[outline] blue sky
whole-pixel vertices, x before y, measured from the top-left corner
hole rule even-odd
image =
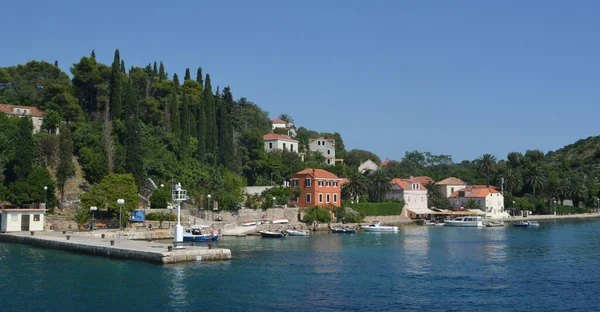
[[[59,61],[60,68],[68,72],[69,66],[94,49],[100,62],[111,64],[115,48],[119,48],[127,66],[143,66],[154,61],[163,61],[169,74],[176,72],[182,77],[186,67],[190,67],[194,76],[198,66],[210,73],[214,86],[230,85],[236,98],[243,96],[256,103],[275,117],[281,113],[291,114],[298,125],[322,132],[341,132],[347,149],[357,148],[372,151],[382,158],[401,159],[406,151],[418,150],[451,155],[456,162],[474,159],[487,152],[505,160],[507,152],[540,149],[546,152],[600,133],[600,43],[598,39],[600,7],[599,1],[311,1],[257,1],[93,1],[13,1],[2,4],[4,30],[0,52],[0,66],[9,66],[33,60]]]

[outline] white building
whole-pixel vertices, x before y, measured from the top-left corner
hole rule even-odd
[[[45,209],[0,209],[0,232],[34,231],[44,231],[44,225]]]
[[[276,128],[280,128],[288,130],[288,135],[292,137],[296,137],[296,131],[293,123],[289,123],[279,118],[276,118],[272,120],[272,130],[275,130]]]
[[[440,189],[442,194],[446,197],[450,197],[455,191],[463,189],[467,187],[467,183],[464,181],[460,179],[454,177],[450,177],[450,178],[445,179],[436,183],[438,185],[440,185]]]
[[[403,208],[409,211],[414,215],[416,215],[430,212],[428,208],[427,189],[420,183],[413,179],[404,179],[396,178],[391,180],[391,190],[386,196],[387,199],[404,200],[405,204]]]
[[[358,172],[362,174],[365,172],[371,172],[376,171],[380,168],[379,167],[376,163],[369,159],[367,161],[361,162],[360,166],[358,168]]]
[[[268,152],[278,150],[287,150],[293,152],[298,152],[298,141],[293,139],[286,135],[278,134],[274,133],[270,133],[263,136],[264,143],[265,149]]]
[[[461,189],[456,191],[449,196],[454,208],[464,207],[469,200],[475,200],[480,205],[480,209],[486,212],[486,217],[499,219],[502,218],[510,218],[510,215],[505,211],[503,195],[493,186],[488,187],[484,185],[475,185],[470,187]]]
[[[16,116],[20,117],[27,116],[32,119],[33,127],[33,132],[35,133],[40,132],[44,117],[44,112],[35,107],[27,106],[20,106],[4,104],[0,104],[0,111],[5,113],[8,115]]]
[[[321,137],[314,139],[310,139],[309,146],[309,150],[313,152],[318,152],[322,154],[325,158],[325,163],[330,165],[334,165],[336,161],[335,154],[335,139],[326,139]]]

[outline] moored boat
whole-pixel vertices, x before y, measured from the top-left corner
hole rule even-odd
[[[284,238],[287,234],[284,232],[279,232],[263,231],[259,231],[260,235],[261,233],[262,238]]]
[[[466,216],[462,217],[458,217],[452,220],[446,220],[445,222],[445,226],[456,227],[483,227],[483,220],[481,216]]]
[[[296,230],[286,230],[287,235],[292,236],[310,236],[310,232],[306,231]]]
[[[514,225],[512,226],[517,227],[539,227],[539,223],[535,221],[520,221],[512,224]]]
[[[273,219],[272,222],[274,224],[285,224],[289,223],[289,220],[284,218],[280,218],[276,219]]]
[[[502,227],[504,226],[504,222],[502,221],[485,221],[484,224],[485,227]]]
[[[244,221],[243,226],[253,226],[257,224],[257,222],[248,220],[249,221]]]
[[[361,229],[366,232],[398,232],[398,227],[396,226],[385,226],[381,225],[381,221],[374,221],[368,225],[365,226],[361,226]]]
[[[208,226],[196,225],[184,230],[183,237],[183,241],[193,241],[197,242],[204,241],[215,241],[219,239],[219,235],[213,231],[209,232],[207,231]]]
[[[354,228],[349,228],[333,227],[335,228],[331,228],[331,232],[334,233],[350,234],[354,234],[356,233],[356,229]]]

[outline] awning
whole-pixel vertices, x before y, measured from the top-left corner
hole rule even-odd
[[[431,210],[426,208],[405,208],[408,210],[416,214],[431,214],[435,212]]]

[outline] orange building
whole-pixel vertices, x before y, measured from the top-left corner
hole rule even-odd
[[[295,174],[291,180],[290,184],[292,188],[299,188],[301,192],[299,197],[295,199],[294,203],[299,207],[326,206],[330,206],[341,207],[341,179],[334,174],[322,169],[312,169],[308,168]]]

